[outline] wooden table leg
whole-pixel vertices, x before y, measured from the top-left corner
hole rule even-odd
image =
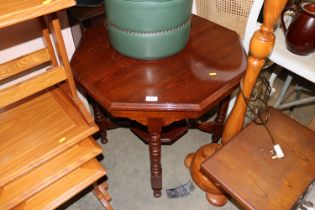
[[[100,109],[99,105],[97,103],[93,103],[93,106],[92,104],[94,115],[95,123],[99,126],[100,130],[99,130],[101,141],[102,144],[106,144],[108,142],[106,128],[104,125],[104,123],[106,120],[104,115]]]
[[[149,142],[150,161],[151,179],[151,186],[153,190],[153,194],[156,198],[161,196],[162,182],[162,177],[161,156],[161,136],[162,120],[160,119],[148,119]]]
[[[93,191],[94,193],[101,203],[106,210],[113,210],[112,206],[109,203],[112,199],[108,192],[107,193],[108,186],[106,182],[104,182],[101,184],[93,183],[94,189]]]
[[[226,114],[228,107],[230,99],[230,96],[227,96],[221,101],[219,105],[219,109],[215,119],[214,127],[213,131],[212,140],[213,143],[217,143],[220,139],[222,135],[224,124],[225,124]]]
[[[99,126],[100,130],[99,131],[101,139],[101,143],[104,144],[105,144],[108,142],[107,135],[107,130],[112,129],[117,127],[117,126],[110,122],[104,115],[103,111],[98,103],[94,101],[92,101],[92,105],[94,116],[95,123]]]
[[[212,142],[214,143],[218,143],[222,135],[224,125],[225,125],[226,114],[228,107],[230,99],[230,96],[227,96],[221,101],[219,105],[219,109],[216,116],[215,120],[210,122],[199,122],[192,120],[189,123],[190,128],[196,128],[204,132],[210,133],[214,134],[212,136]]]

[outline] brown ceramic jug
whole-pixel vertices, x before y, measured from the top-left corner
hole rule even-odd
[[[306,55],[315,51],[315,3],[303,3],[299,6],[295,5],[291,5],[287,6],[282,14],[282,18],[281,19],[286,39],[286,45],[287,49],[296,54],[301,55]],[[292,10],[294,14],[294,18],[287,29],[284,23],[284,15],[287,10]]]

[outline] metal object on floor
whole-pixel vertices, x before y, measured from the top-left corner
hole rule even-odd
[[[302,99],[300,99],[300,91],[304,90],[309,91],[311,91],[299,85],[296,86],[295,89],[297,92],[297,97],[293,101],[285,103],[284,102],[287,97],[287,95],[289,95],[291,94],[289,90],[289,88],[292,82],[293,78],[293,76],[289,74],[287,76],[281,91],[280,95],[277,100],[274,106],[276,108],[281,109],[285,109],[296,106],[307,104],[314,102],[315,102],[315,96]]]

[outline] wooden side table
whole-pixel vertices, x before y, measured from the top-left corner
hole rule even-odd
[[[270,107],[270,118],[267,124],[277,144],[280,144],[285,156],[283,159],[272,159],[272,155],[270,152],[273,148],[272,143],[267,131],[264,127],[252,123],[241,131],[233,140],[225,145],[201,165],[201,168],[209,178],[210,177],[222,186],[222,188],[247,209],[255,209],[260,210],[271,209],[281,209],[285,210],[290,209],[311,182],[315,176],[315,133],[310,129],[289,118],[289,117]]]
[[[212,129],[219,133],[225,118],[225,113],[229,95],[238,84],[247,64],[246,56],[239,37],[235,32],[193,15],[190,39],[186,48],[176,55],[159,60],[151,61],[143,61],[125,57],[114,50],[109,42],[106,30],[103,24],[89,29],[85,33],[71,63],[75,78],[92,98],[113,116],[127,118],[138,122],[143,125],[148,127],[147,142],[149,143],[151,167],[151,184],[156,197],[161,196],[162,182],[161,151],[161,142],[162,128],[182,119],[197,119],[220,101],[223,101],[217,118]]]

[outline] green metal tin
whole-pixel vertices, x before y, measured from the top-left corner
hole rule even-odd
[[[178,52],[184,48],[189,38],[191,9],[192,5],[192,0],[106,0],[106,10],[108,21],[108,29],[110,41],[112,45],[116,50],[125,55],[130,57],[147,60],[157,59],[169,56]]]

